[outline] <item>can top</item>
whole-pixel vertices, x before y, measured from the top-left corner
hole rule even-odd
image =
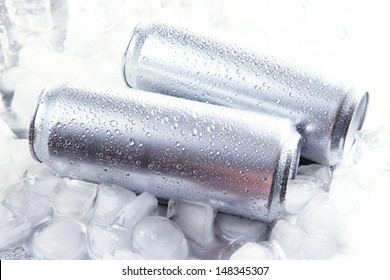
[[[339,162],[343,155],[349,151],[354,144],[356,132],[361,129],[364,122],[367,111],[369,99],[368,91],[360,95],[354,94],[346,95],[346,96],[340,108],[331,133],[330,153],[327,160],[330,165],[334,165]]]

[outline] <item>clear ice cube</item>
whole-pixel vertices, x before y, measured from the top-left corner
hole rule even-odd
[[[308,180],[312,181],[322,189],[325,191],[328,191],[330,187],[332,180],[332,174],[330,168],[331,167],[321,165],[319,164],[312,164],[308,165],[301,165],[298,169],[297,174],[302,178],[307,177]]]
[[[216,217],[216,222],[217,232],[219,236],[226,240],[233,240],[243,236],[249,241],[255,242],[265,240],[267,239],[269,230],[269,226],[265,223],[244,218],[232,215],[222,213],[218,213]]]
[[[35,194],[28,191],[23,188],[24,187],[19,188],[15,187],[15,189],[9,192],[5,198],[4,205],[9,209],[16,215],[27,217],[31,222],[34,225],[50,217],[53,213],[53,209],[49,199],[46,197]],[[21,183],[22,187],[25,184]]]
[[[57,215],[72,217],[79,220],[84,221],[88,221],[91,217],[92,211],[96,200],[97,190],[97,185],[94,184],[76,180],[65,180],[61,187],[52,198],[52,202]]]
[[[301,177],[299,174],[296,178],[289,181],[287,186],[286,195],[285,209],[288,213],[293,214],[298,214],[303,208],[310,199],[316,194],[322,192],[322,191],[310,177]]]
[[[252,242],[248,242],[246,243],[232,254],[230,258],[230,260],[268,260],[277,259],[277,256],[273,249],[272,245],[265,241],[265,242],[256,243]]]
[[[130,233],[134,227],[139,221],[145,217],[153,215],[156,211],[158,203],[156,197],[149,193],[145,192],[136,197],[125,205],[117,214],[112,225],[128,230]]]
[[[29,220],[26,217],[20,216],[13,218],[9,219],[0,221],[0,249],[4,249],[20,244],[29,236],[32,231],[32,226]]]
[[[311,233],[315,233],[332,234],[336,231],[338,218],[337,219],[338,214],[333,204],[329,199],[329,195],[325,193],[322,193],[317,195],[310,200],[299,214],[296,221],[297,225],[307,232]]]
[[[104,255],[107,254],[113,255],[117,249],[123,247],[130,247],[130,235],[127,231],[103,225],[91,224],[88,229],[89,248],[90,256],[95,259],[103,258]]]
[[[128,203],[136,197],[135,193],[127,189],[114,185],[107,185],[103,184],[98,186],[98,192],[96,204],[94,212],[92,218],[91,222],[93,223],[105,225],[111,225],[119,211]]]
[[[171,199],[168,203],[167,218],[171,219],[178,225],[185,235],[187,239],[192,245],[196,246],[201,249],[207,248],[212,242],[214,238],[214,230],[213,226],[214,222],[215,214],[214,210],[209,205],[202,203],[193,202],[185,201],[175,201]]]
[[[57,218],[40,225],[34,233],[31,246],[34,253],[34,256],[40,259],[62,260],[73,259],[81,259],[85,257],[87,242],[87,233],[84,225],[74,220],[63,218]]]
[[[275,248],[280,258],[285,259],[294,259],[297,255],[302,242],[305,236],[305,232],[301,228],[282,219],[279,219],[276,223],[272,229],[270,236],[270,242]]]
[[[169,219],[159,216],[150,216],[143,219],[134,227],[132,235],[132,244],[134,252],[146,259],[186,259],[188,254],[188,247],[187,242],[183,233],[177,225]]]
[[[48,169],[42,165],[34,168],[29,168],[24,175],[23,180],[26,188],[29,192],[48,197],[51,197],[57,189],[59,187],[64,183],[62,178],[55,175]]]
[[[337,251],[337,245],[335,239],[331,236],[324,234],[314,233],[310,233],[305,236],[302,242],[300,250],[302,254],[305,259],[314,260],[321,260],[330,259]]]

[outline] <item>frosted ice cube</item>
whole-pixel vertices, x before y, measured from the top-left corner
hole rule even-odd
[[[297,225],[307,232],[312,233],[319,233],[330,234],[334,233],[337,227],[337,219],[338,214],[333,204],[329,199],[329,194],[323,193],[317,195],[310,200],[304,208],[299,214],[296,221]]]
[[[309,177],[311,181],[315,182],[315,184],[325,191],[328,191],[331,183],[332,181],[332,174],[330,168],[331,167],[321,165],[319,164],[312,164],[310,165],[301,165],[298,169],[297,174],[302,177],[301,178],[305,177]]]
[[[247,242],[241,247],[231,255],[230,260],[264,260],[277,259],[276,254],[273,250],[273,249],[272,245],[267,242],[256,243],[252,242]]]
[[[41,225],[39,227],[34,233],[31,246],[35,256],[40,259],[64,260],[67,259],[80,259],[85,256],[87,244],[87,233],[84,225],[74,220],[62,218],[57,218]]]
[[[27,252],[22,246],[19,246],[12,249],[8,249],[1,251],[0,252],[0,260],[30,260],[31,258]]]
[[[356,213],[359,209],[369,198],[369,192],[364,189],[359,187],[355,181],[351,181],[351,179],[347,179],[342,177],[337,176],[333,181],[331,189],[329,195],[337,211],[345,215],[351,216]]]
[[[46,197],[35,194],[28,191],[23,188],[19,188],[15,187],[15,189],[7,194],[4,201],[4,205],[14,213],[14,214],[23,216],[28,218],[31,222],[34,225],[51,216],[53,212],[53,209],[49,199]],[[23,186],[23,183],[20,184]]]
[[[50,82],[41,76],[34,74],[30,74],[16,84],[15,89],[14,97],[12,103],[12,107],[23,112],[25,112],[31,116],[33,112],[35,106],[39,95],[43,88]]]
[[[113,254],[119,248],[127,246],[130,246],[130,234],[126,231],[118,229],[103,225],[91,224],[88,229],[89,248],[90,256],[93,258],[102,258],[106,254]]]
[[[11,172],[13,173],[20,178],[21,178],[27,169],[40,164],[32,158],[31,155],[29,147],[29,143],[27,139],[17,139],[9,142],[8,149],[11,151],[9,163],[12,167],[13,171]]]
[[[24,175],[23,181],[27,190],[33,193],[40,195],[49,197],[54,194],[54,193],[60,185],[64,183],[64,179],[61,178],[55,175],[48,169],[44,165],[40,165],[40,166],[29,168]]]
[[[97,185],[77,180],[65,180],[66,183],[62,185],[53,197],[52,202],[55,210],[58,215],[61,215],[75,218],[84,221],[88,221],[91,217],[92,211],[96,200],[97,190]]]
[[[218,213],[216,217],[216,224],[218,235],[223,238],[227,240],[233,240],[243,236],[249,241],[255,242],[267,239],[269,230],[269,226],[265,223],[257,221],[251,220],[236,216],[222,213]]]
[[[15,66],[9,68],[3,73],[2,74],[0,82],[2,89],[4,89],[10,91],[14,91],[17,83],[24,78],[24,76],[28,75],[29,73],[28,69],[24,67],[19,66]]]
[[[334,238],[325,234],[314,233],[310,233],[305,236],[302,242],[300,250],[302,254],[305,259],[315,260],[319,260],[330,259],[337,251],[337,245]]]
[[[123,228],[131,232],[131,231],[138,222],[145,217],[152,215],[156,212],[157,207],[158,203],[156,197],[149,193],[145,192],[136,197],[128,203],[119,211],[114,220],[113,225]]]
[[[134,228],[132,234],[132,244],[134,252],[146,259],[183,259],[187,258],[188,252],[188,245],[183,233],[175,223],[166,218],[158,216],[152,216],[142,219]]]
[[[107,185],[103,184],[98,186],[98,192],[96,204],[95,208],[91,222],[93,223],[105,225],[110,225],[113,223],[116,216],[119,210],[125,205],[135,198],[136,196],[133,192],[127,189],[114,185]]]
[[[210,245],[214,238],[214,231],[213,226],[215,214],[214,210],[209,205],[202,203],[193,202],[185,201],[175,201],[171,199],[168,204],[167,218],[171,219],[178,225],[185,235],[188,241],[194,245],[200,248],[205,248]]]
[[[337,245],[338,252],[342,253],[343,254],[354,255],[358,253],[359,249],[359,245],[357,241],[350,233],[349,228],[346,223],[345,219],[340,215],[338,215],[338,220],[336,232],[334,233],[334,237],[336,241]]]
[[[322,191],[316,184],[313,180],[310,180],[310,177],[304,178],[298,175],[296,178],[289,181],[287,186],[286,195],[285,210],[289,213],[294,214],[298,214],[303,208],[306,204],[313,196]]]
[[[29,236],[32,230],[31,224],[27,218],[22,216],[18,216],[20,217],[13,218],[6,220],[0,220],[0,249],[8,248],[21,243]]]
[[[276,223],[272,229],[270,236],[270,242],[275,248],[279,256],[283,259],[290,259],[295,258],[298,253],[300,247],[303,240],[305,236],[305,232],[301,228],[296,225],[291,224],[286,221],[282,219]]]
[[[5,150],[7,146],[6,147],[6,142],[7,144],[9,140],[15,139],[15,135],[5,121],[0,117],[0,137],[1,151]]]
[[[361,130],[356,133],[356,139],[355,148],[356,146],[354,157],[355,162],[362,165],[369,170],[377,174],[383,172],[387,172],[390,168],[390,139],[390,128],[383,126],[379,126],[369,129]]]

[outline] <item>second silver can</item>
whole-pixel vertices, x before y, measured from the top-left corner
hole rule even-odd
[[[365,117],[369,93],[356,91],[340,82],[322,78],[314,72],[289,63],[218,40],[214,38],[196,34],[184,28],[157,23],[146,25],[139,24],[134,30],[123,60],[124,77],[129,87],[215,104],[259,112],[264,112],[274,116],[284,117],[293,121],[302,136],[302,156],[312,161],[331,166],[339,162],[344,154],[353,145],[355,132],[361,128]]]
[[[296,131],[294,126],[289,120],[218,106],[132,89],[107,88],[93,85],[71,83],[45,90],[40,97],[31,123],[30,134],[30,148],[35,159],[46,164],[58,175],[99,183],[113,183],[131,189],[137,192],[149,192],[162,199],[192,200],[209,204],[216,210],[262,221],[271,222],[283,211],[283,205],[288,180],[294,176],[297,168],[300,148],[300,136]]]

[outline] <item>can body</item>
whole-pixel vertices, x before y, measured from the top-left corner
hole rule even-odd
[[[217,210],[268,222],[274,220],[282,210],[287,181],[294,176],[297,167],[300,148],[300,135],[296,131],[294,125],[288,120],[235,109],[212,105],[179,98],[132,89],[113,89],[74,83],[45,90],[41,95],[30,125],[30,146],[34,159],[47,164],[57,175],[99,183],[112,183],[140,192],[147,191],[166,201],[171,198],[197,201],[207,203]]]
[[[186,29],[162,24],[152,24],[147,26],[139,25],[134,29],[132,37],[124,55],[123,66],[125,81],[130,87],[215,104],[266,113],[276,116],[288,118],[293,121],[302,137],[301,157],[326,165],[334,165],[340,161],[344,152],[352,146],[355,132],[360,129],[364,120],[368,99],[368,93],[356,93],[339,82],[327,81],[311,71],[305,71],[293,65],[210,38],[192,33]]]

